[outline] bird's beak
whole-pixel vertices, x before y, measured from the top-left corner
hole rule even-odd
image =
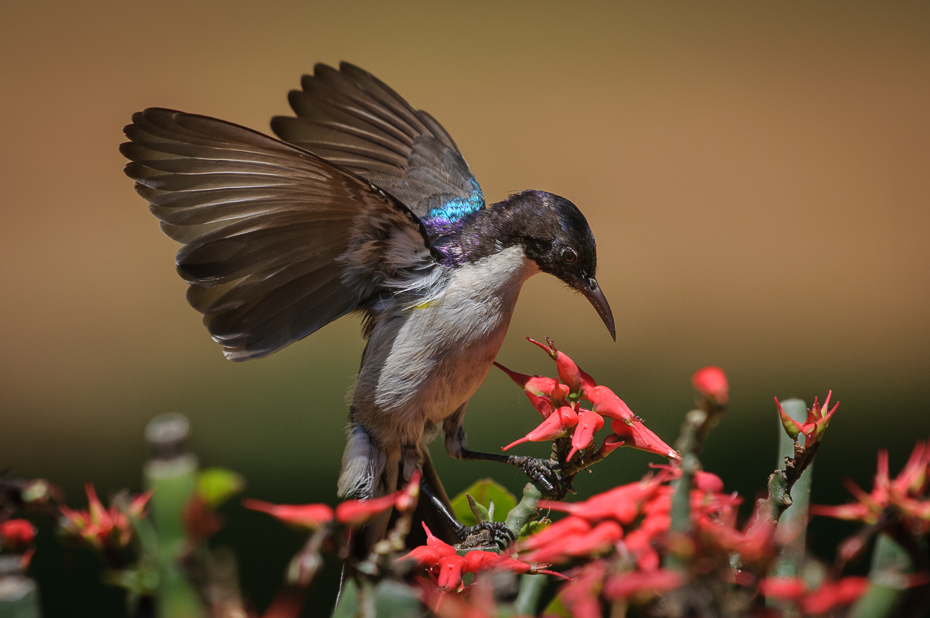
[[[608,329],[614,341],[616,340],[615,324],[611,309],[605,296],[594,277],[592,277],[575,286],[589,301],[594,307]]]

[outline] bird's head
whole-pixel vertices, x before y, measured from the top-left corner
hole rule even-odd
[[[515,195],[510,199],[517,201],[518,218],[522,220],[516,228],[526,256],[535,262],[541,271],[553,275],[584,295],[594,307],[616,341],[615,326],[610,307],[595,277],[597,261],[595,238],[584,216],[572,202],[559,196],[539,191],[528,191]]]

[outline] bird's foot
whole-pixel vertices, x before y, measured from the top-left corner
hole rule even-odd
[[[522,469],[525,474],[542,488],[545,493],[560,499],[567,493],[568,488],[566,487],[559,470],[559,464],[550,460],[531,457],[518,457],[513,463]]]
[[[473,526],[464,526],[458,531],[463,542],[457,546],[463,549],[469,549],[483,547],[496,547],[503,550],[516,540],[516,535],[504,522],[483,522]]]

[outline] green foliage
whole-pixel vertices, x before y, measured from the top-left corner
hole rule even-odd
[[[245,479],[240,474],[224,468],[212,467],[200,471],[197,482],[196,493],[210,509],[214,509],[234,495],[240,492],[245,486]]]
[[[454,498],[451,502],[454,514],[463,525],[470,526],[480,523],[469,502],[468,496],[471,496],[476,503],[487,511],[489,520],[504,522],[508,513],[518,504],[516,498],[505,488],[492,479],[484,479],[476,482]],[[479,513],[484,513],[479,508]]]

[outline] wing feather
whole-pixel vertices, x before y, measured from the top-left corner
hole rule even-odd
[[[485,203],[479,186],[458,148],[446,130],[429,114],[414,109],[396,92],[366,71],[346,62],[337,69],[318,63],[313,74],[302,77],[302,90],[289,93],[289,102],[297,117],[277,117],[272,120],[272,129],[283,140],[315,153],[372,182],[405,204],[421,220],[431,235],[448,229],[450,212],[457,219],[483,208]],[[439,226],[432,224],[438,214]]]
[[[165,234],[183,244],[177,255],[177,271],[189,283],[188,302],[204,316],[204,324],[230,360],[243,360],[265,356],[308,335],[333,320],[354,310],[369,311],[373,302],[405,270],[427,269],[433,264],[423,226],[407,207],[366,181],[305,150],[239,126],[210,118],[155,108],[135,114],[125,131],[129,140],[120,150],[130,160],[124,171],[135,180],[137,192],[148,201]],[[399,234],[410,249],[400,261],[390,247]]]

